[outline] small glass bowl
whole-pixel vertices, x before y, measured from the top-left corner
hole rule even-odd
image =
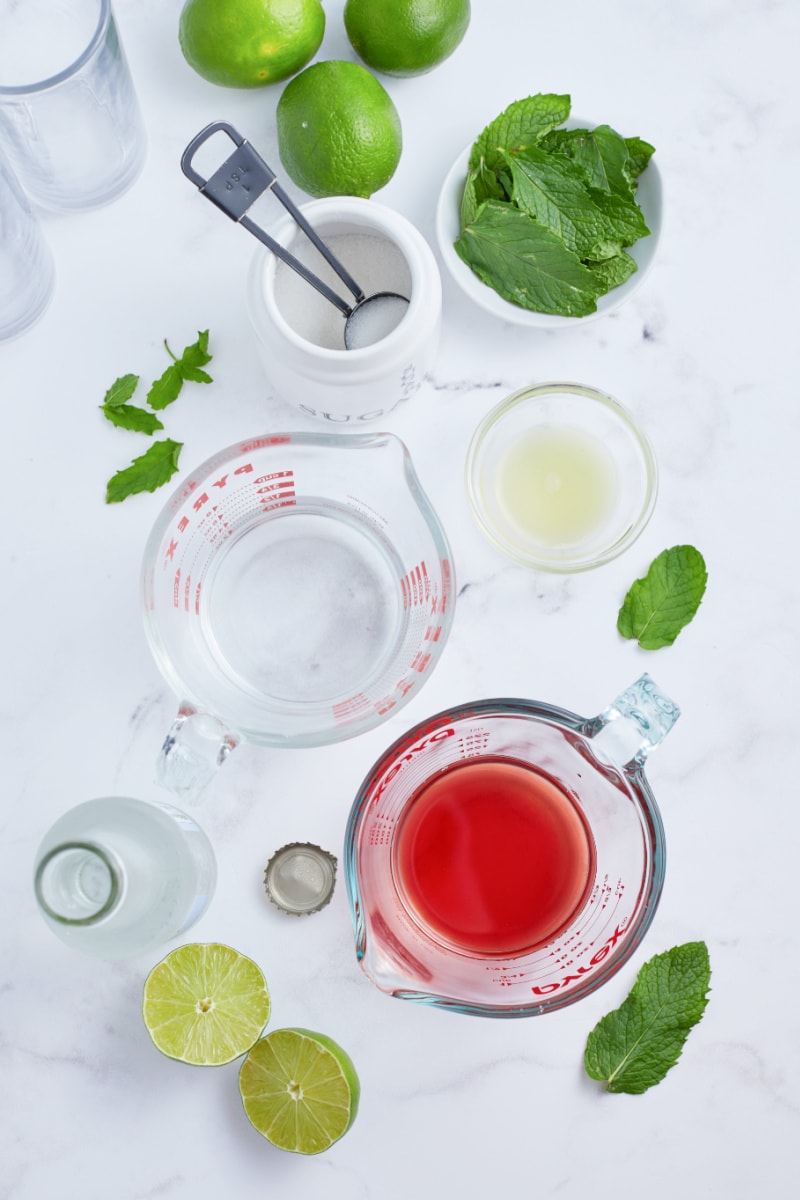
[[[595,568],[616,558],[638,538],[652,515],[657,493],[657,464],[649,441],[625,406],[597,389],[574,383],[547,383],[518,390],[488,413],[473,435],[466,458],[466,488],[472,511],[482,532],[503,554],[529,568],[567,574]]]

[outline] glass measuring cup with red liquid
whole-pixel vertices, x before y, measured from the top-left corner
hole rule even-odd
[[[639,945],[654,916],[663,885],[665,852],[662,819],[644,774],[645,757],[662,740],[680,714],[677,707],[645,674],[598,716],[587,719],[554,706],[523,700],[489,700],[448,710],[417,726],[386,751],[365,780],[351,810],[345,841],[345,873],[359,962],[376,986],[394,996],[477,1015],[526,1017],[560,1008],[589,994],[615,974]]]

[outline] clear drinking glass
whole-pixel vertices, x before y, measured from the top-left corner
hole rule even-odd
[[[51,298],[54,279],[54,268],[52,254],[42,235],[38,221],[10,166],[0,153],[0,340],[15,337],[28,329],[42,316]]]
[[[110,959],[133,957],[178,936],[198,920],[212,898],[216,882],[216,861],[208,837],[193,820],[177,808],[122,796],[89,800],[68,811],[49,829],[37,851],[33,887],[42,916],[59,939],[76,949]]]
[[[120,43],[109,0],[0,0],[0,139],[25,190],[37,204],[55,211],[86,209],[104,205],[124,192],[136,178],[144,162],[146,137],[125,54]]]

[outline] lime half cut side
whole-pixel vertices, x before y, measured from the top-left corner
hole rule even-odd
[[[152,969],[144,985],[143,1018],[151,1038],[158,1049],[171,1058],[194,1065],[213,1066],[225,1064],[245,1054],[258,1038],[269,1018],[270,998],[263,973],[252,960],[228,946],[217,943],[193,943],[177,947]]]
[[[297,1028],[275,1030],[257,1042],[251,1049],[240,1070],[239,1086],[245,1111],[252,1124],[272,1144],[283,1150],[309,1155],[325,1151],[348,1131],[356,1116],[361,1086],[352,1061],[338,1044],[325,1035]]]

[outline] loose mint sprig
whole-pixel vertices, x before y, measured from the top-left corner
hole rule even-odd
[[[701,941],[678,946],[653,958],[643,966],[629,995],[620,1007],[603,1017],[589,1035],[584,1058],[585,1069],[591,1078],[605,1083],[607,1092],[640,1094],[659,1083],[678,1060],[690,1031],[701,1019],[707,1005],[710,982],[710,967],[707,946]]]
[[[201,368],[211,361],[211,356],[207,351],[209,333],[206,331],[198,333],[198,341],[185,348],[180,358],[176,358],[165,338],[164,345],[173,362],[152,385],[147,396],[147,401],[151,408],[159,411],[165,408],[177,398],[185,381],[208,383],[212,382],[212,377]]]
[[[127,403],[135,391],[139,381],[139,376],[130,374],[119,377],[106,393],[101,410],[106,418],[115,426],[137,432],[141,432],[151,435],[157,430],[163,429],[163,425],[155,415],[142,408]]]
[[[167,438],[154,442],[144,454],[134,459],[129,466],[119,471],[109,480],[106,490],[106,503],[116,503],[135,493],[155,490],[168,481],[177,470],[182,443]],[[176,357],[165,338],[164,345],[173,362],[150,387],[146,400],[151,410],[163,410],[177,398],[185,382],[211,383],[213,378],[202,368],[213,358],[208,351],[209,331],[198,332],[198,340],[184,349],[180,357]],[[101,409],[103,415],[115,426],[150,436],[165,427],[154,412],[129,403],[141,381],[139,375],[125,374],[117,379],[107,391]]]

